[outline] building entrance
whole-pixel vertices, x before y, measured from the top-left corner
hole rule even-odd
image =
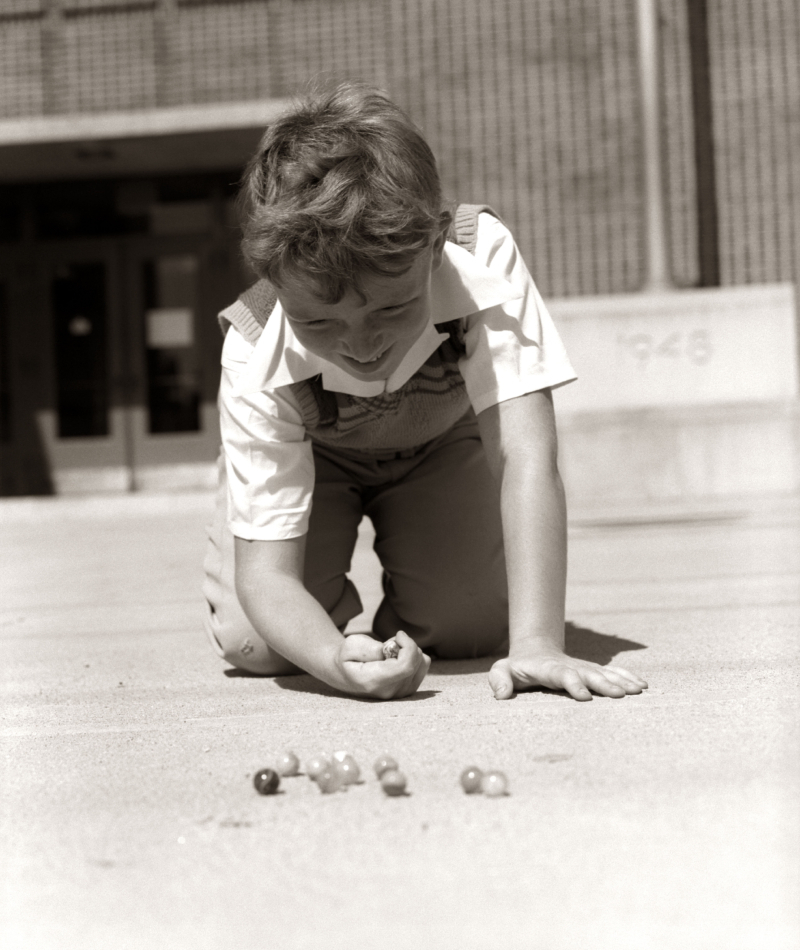
[[[108,239],[45,242],[24,253],[0,275],[0,330],[3,334],[3,488],[6,495],[39,491],[45,481],[57,493],[187,488],[213,485],[219,434],[216,405],[221,337],[214,315],[231,297],[228,250],[201,236],[131,236]]]

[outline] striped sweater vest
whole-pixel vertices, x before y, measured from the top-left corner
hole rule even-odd
[[[324,390],[320,375],[289,385],[300,406],[306,431],[312,440],[332,448],[373,456],[389,455],[420,446],[448,431],[467,411],[470,405],[463,378],[458,367],[458,360],[465,353],[463,319],[437,324],[438,331],[450,335],[400,389],[371,397],[362,397]],[[260,280],[239,296],[238,302],[218,315],[223,335],[232,324],[248,342],[255,345],[277,300],[274,288],[265,280]],[[489,206],[461,204],[457,207],[448,239],[474,254],[477,241],[478,214],[483,210],[497,216]]]

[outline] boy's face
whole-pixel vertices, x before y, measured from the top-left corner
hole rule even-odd
[[[406,272],[398,276],[369,275],[363,280],[361,289],[366,300],[350,289],[337,304],[321,302],[301,280],[286,278],[278,291],[280,302],[296,336],[306,349],[334,363],[353,376],[364,381],[385,380],[397,369],[408,351],[428,324],[430,313],[429,287],[432,273],[441,263],[445,238],[442,232],[427,250],[421,253]]]

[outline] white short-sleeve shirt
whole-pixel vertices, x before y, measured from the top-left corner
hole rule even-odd
[[[300,409],[289,385],[321,374],[325,389],[367,397],[400,389],[447,337],[434,325],[456,319],[466,320],[466,354],[458,361],[469,398],[476,413],[500,402],[535,391],[562,385],[577,378],[551,318],[508,229],[491,214],[479,214],[475,254],[447,241],[441,265],[431,277],[431,320],[397,369],[385,380],[365,382],[349,375],[345,370],[306,350],[297,340],[278,302],[254,348],[233,327],[227,333],[223,348],[220,399],[221,430],[228,477],[229,525],[234,535],[254,541],[297,537],[306,534],[314,484],[314,464]]]

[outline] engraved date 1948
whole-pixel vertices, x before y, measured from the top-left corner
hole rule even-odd
[[[698,329],[687,333],[675,331],[662,338],[646,333],[637,333],[629,335],[618,335],[617,343],[633,356],[641,368],[645,368],[651,360],[661,358],[680,360],[686,360],[695,365],[705,365],[712,359],[713,351],[709,332],[704,329]]]

